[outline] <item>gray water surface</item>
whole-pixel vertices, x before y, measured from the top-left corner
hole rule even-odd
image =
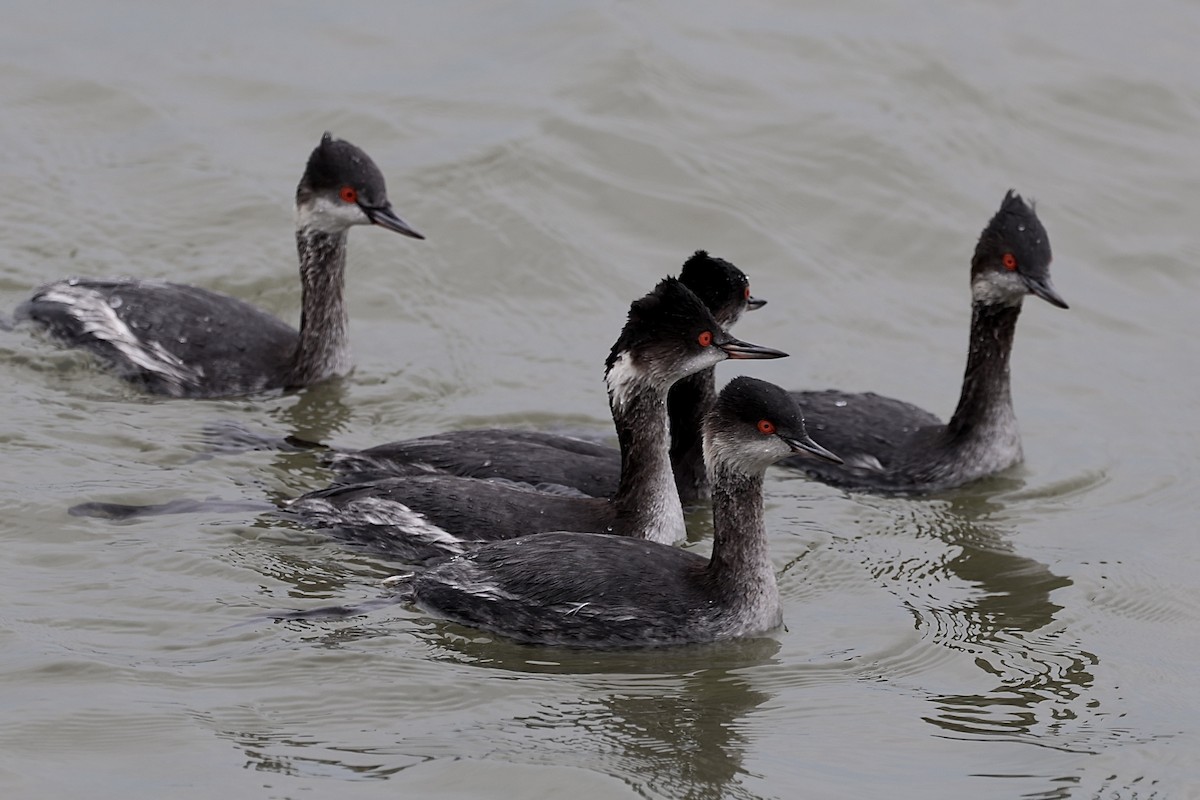
[[[357,369],[349,378],[292,394],[206,402],[151,399],[26,330],[0,333],[0,380],[6,388],[0,576],[0,793],[6,798],[631,798],[1200,798],[1200,550],[1195,527],[1200,439],[1196,208],[1200,208],[1200,5],[1176,2],[803,3],[569,2],[93,4],[4,4],[0,41],[0,308],[11,309],[38,284],[64,275],[136,275],[194,283],[251,300],[295,323],[300,301],[289,205],[306,156],[326,128],[364,147],[384,170],[396,209],[430,238],[420,243],[370,229],[352,232],[348,287]],[[250,511],[231,510],[125,522],[68,516],[81,501],[279,500],[328,482],[312,453],[213,452],[207,428],[233,425],[354,447],[480,423],[610,431],[600,367],[630,303],[701,246],[744,267],[767,307],[743,320],[738,335],[793,354],[744,371],[795,388],[873,389],[949,415],[962,377],[969,317],[968,266],[975,239],[1009,187],[1037,199],[1056,254],[1053,279],[1072,309],[1027,302],[1013,354],[1013,390],[1027,455],[1022,468],[966,489],[921,501],[851,495],[775,470],[767,477],[767,515],[788,628],[773,638],[698,648],[604,654],[519,646],[389,605],[348,619],[275,621],[279,612],[373,601],[397,566]],[[708,551],[708,521],[695,516],[692,548]]]

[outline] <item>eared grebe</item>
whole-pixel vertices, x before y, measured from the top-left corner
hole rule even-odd
[[[412,464],[421,464],[455,475],[479,478],[500,478],[532,485],[564,486],[595,497],[611,497],[616,493],[622,469],[619,450],[566,436],[539,432],[505,429],[478,429],[454,431],[386,444],[359,451],[335,453],[330,460],[332,467],[356,481],[410,473]],[[700,424],[716,396],[713,366],[678,380],[668,395],[671,440],[670,455],[679,495],[685,505],[708,499],[708,485],[702,452]],[[746,310],[761,308],[767,301],[752,297],[746,275],[735,265],[700,250],[684,263],[678,279],[703,301],[721,327],[729,330]]]
[[[934,415],[908,403],[870,393],[847,393],[835,390],[795,393],[812,431],[845,459],[842,467],[792,459],[785,462],[821,481],[851,489],[912,493],[953,488],[1006,469],[1022,460],[1022,449],[1010,393],[1010,352],[1024,296],[1031,293],[1062,309],[1069,307],[1052,286],[1049,273],[1051,250],[1047,234],[1033,207],[1010,190],[980,237],[970,266],[973,308],[968,359],[959,403],[948,425]]]
[[[350,364],[347,314],[343,297],[347,233],[351,226],[373,224],[415,238],[425,238],[393,212],[380,170],[364,151],[327,133],[310,156],[296,193],[296,234],[303,291],[300,332],[267,313],[236,298],[188,285],[131,279],[103,280],[72,279],[43,286],[17,310],[17,317],[34,320],[69,345],[86,348],[102,356],[123,377],[153,393],[176,397],[216,397],[242,395],[268,389],[302,387],[348,371]]]
[[[601,648],[682,644],[761,634],[780,626],[783,617],[763,519],[762,486],[765,467],[785,455],[801,452],[834,461],[838,458],[807,437],[799,405],[779,386],[740,376],[725,386],[704,424],[704,449],[712,481],[714,536],[711,559],[660,544],[601,534],[552,532],[486,544],[431,568],[395,579],[401,595],[428,613],[531,643]]]
[[[344,536],[412,561],[461,552],[470,544],[554,530],[596,531],[672,543],[685,537],[684,519],[668,455],[669,439],[666,399],[670,386],[684,376],[712,366],[726,358],[779,358],[786,353],[737,340],[726,333],[699,299],[677,279],[667,277],[649,294],[631,304],[627,321],[606,362],[605,378],[621,451],[621,482],[612,499],[546,493],[523,485],[435,473],[417,474],[333,487],[299,497],[287,507],[306,521],[337,529]]]

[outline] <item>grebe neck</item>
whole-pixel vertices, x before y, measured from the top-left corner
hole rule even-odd
[[[709,368],[679,380],[671,389],[668,395],[668,411],[670,423],[670,458],[681,502],[692,504],[709,500],[710,488],[703,453],[702,423],[704,418],[716,399],[715,369]]]
[[[974,303],[973,308],[968,359],[959,403],[946,429],[952,438],[970,437],[974,432],[999,424],[1006,425],[1015,420],[1012,410],[1010,371],[1010,359],[1017,321],[1022,305],[1001,305]]]
[[[669,455],[669,427],[665,393],[645,382],[636,391],[623,391],[622,397],[612,396],[610,402],[620,448],[621,472],[618,487],[611,501],[617,517],[630,532],[651,532],[650,540],[670,545],[687,537],[681,506]]]
[[[777,613],[780,603],[768,546],[762,498],[763,474],[749,475],[718,464],[713,470],[712,483],[714,536],[712,552],[707,570],[711,584],[725,602],[744,611],[766,615]]]
[[[330,233],[303,227],[296,232],[302,284],[302,310],[298,343],[291,369],[291,381],[298,385],[308,384],[330,376],[344,374],[349,370],[351,361],[348,333],[348,318],[344,295],[347,231]]]

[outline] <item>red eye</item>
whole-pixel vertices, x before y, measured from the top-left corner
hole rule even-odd
[[[344,186],[339,193],[341,199],[346,203],[355,203],[357,200],[357,192],[352,186]]]
[[[767,435],[771,435],[775,433],[776,427],[774,423],[767,419],[763,419],[758,422],[757,427],[760,433]]]
[[[713,334],[709,331],[705,331],[699,334],[698,339],[699,344],[703,347],[709,347],[713,341]]]
[[[1005,253],[1002,258],[1002,263],[1006,269],[1012,271],[1017,269],[1017,258],[1011,253]]]
[[[750,286],[747,286],[744,291],[744,299],[749,300],[751,296],[751,291],[749,287]]]

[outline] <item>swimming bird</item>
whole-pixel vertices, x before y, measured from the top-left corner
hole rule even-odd
[[[835,390],[794,392],[811,430],[844,459],[844,465],[820,464],[810,460],[788,459],[784,463],[801,469],[812,478],[848,489],[895,493],[918,493],[951,489],[1001,471],[1021,462],[1023,453],[1010,393],[1010,356],[1017,322],[1025,295],[1032,294],[1064,310],[1069,307],[1051,283],[1049,268],[1052,256],[1048,235],[1033,206],[1010,190],[979,238],[971,264],[972,317],[966,370],[957,408],[948,423],[910,403],[872,393],[851,393]]]
[[[302,311],[299,331],[247,302],[202,288],[155,280],[127,279],[102,280],[74,278],[45,285],[16,310],[17,320],[31,320],[68,345],[94,351],[122,377],[152,393],[174,397],[206,398],[245,395],[265,390],[303,387],[348,372],[351,366],[344,279],[348,229],[357,225],[375,225],[416,239],[425,238],[395,213],[388,199],[383,175],[365,151],[326,132],[309,158],[295,196],[295,223],[302,289]]]
[[[392,580],[400,596],[426,613],[529,643],[597,648],[676,645],[766,634],[782,624],[782,610],[765,528],[762,496],[764,472],[769,464],[793,452],[836,462],[838,458],[808,438],[799,406],[782,388],[753,378],[738,377],[721,392],[704,425],[704,450],[712,480],[714,536],[711,557],[634,538],[593,533],[547,532],[484,545],[436,565]]]

